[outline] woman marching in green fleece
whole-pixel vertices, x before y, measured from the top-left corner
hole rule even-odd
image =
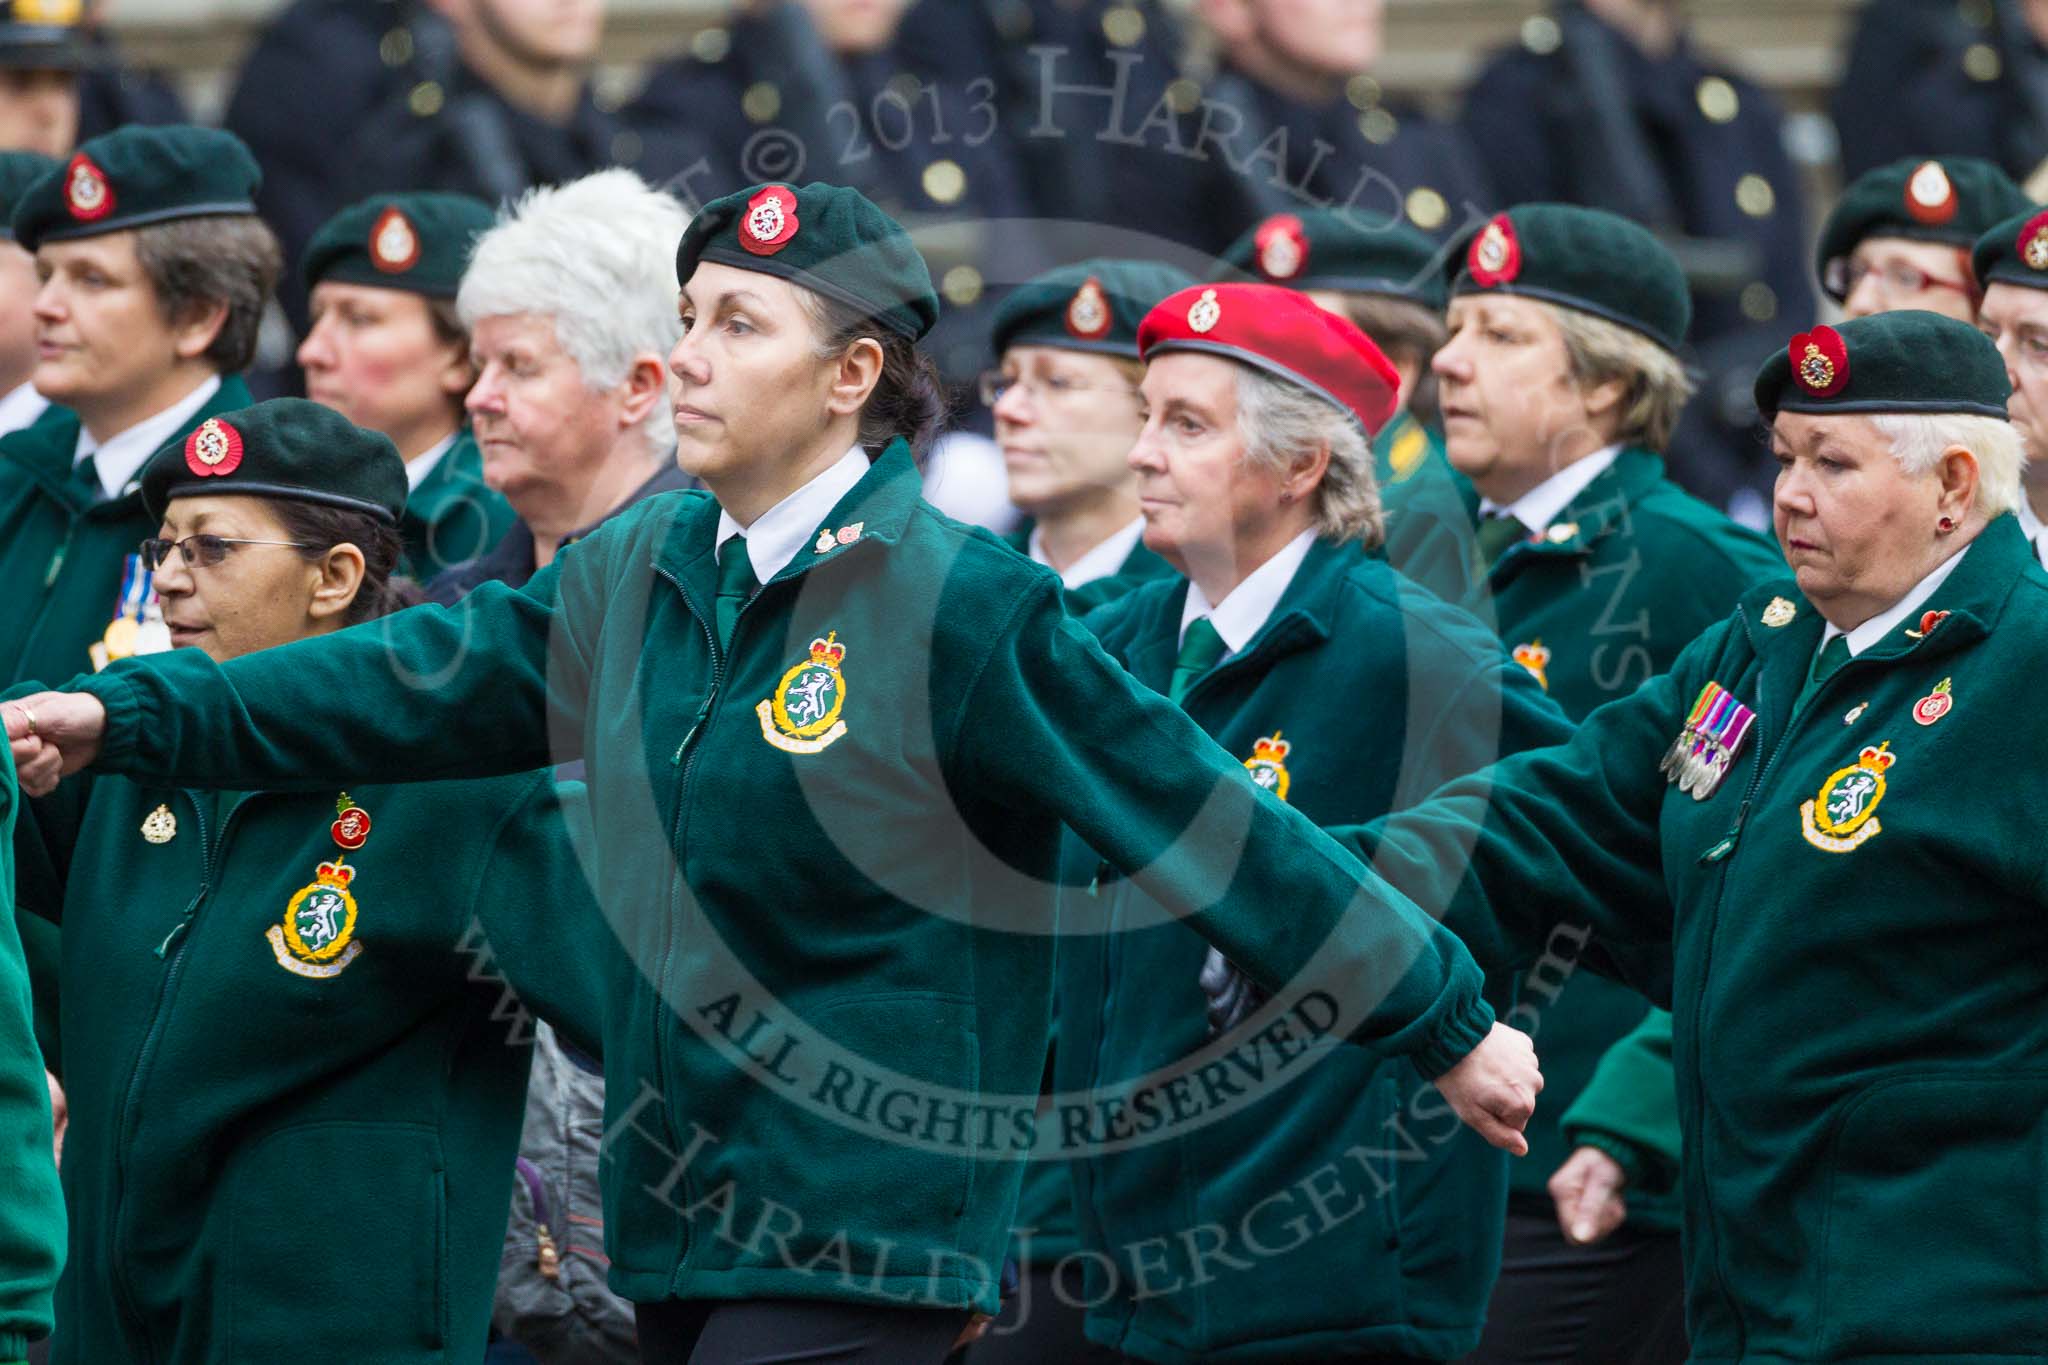
[[[1068,826],[1272,990],[1321,990],[1341,1016],[1328,1031],[1413,1059],[1467,1122],[1514,1150],[1540,1082],[1526,1038],[1494,1023],[1477,968],[1456,940],[1410,904],[1353,912],[1365,868],[1258,784],[1177,708],[1131,679],[1063,609],[1059,581],[991,536],[948,521],[921,500],[916,460],[944,413],[932,368],[915,346],[938,312],[928,272],[903,229],[854,191],[768,184],[710,204],[693,220],[677,252],[684,337],[672,355],[681,464],[711,489],[650,499],[575,545],[520,592],[487,585],[457,610],[416,609],[380,626],[220,665],[188,653],[90,682],[97,695],[32,697],[40,734],[10,705],[8,728],[45,782],[58,760],[219,786],[487,775],[580,755],[589,761],[600,898],[638,968],[608,989],[606,1225],[614,1288],[639,1304],[643,1356],[666,1365],[818,1359],[937,1365],[974,1313],[991,1313],[1046,1052],[1059,836]]]
[[[1360,834],[1379,874],[1474,937],[1497,931],[1537,946],[1558,917],[1585,915],[1614,966],[1670,1008],[1691,1358],[1702,1365],[1900,1361],[2038,1361],[2048,1324],[2041,1204],[2044,1112],[2048,1112],[2048,1015],[2042,1009],[2048,902],[2039,813],[2048,802],[2048,768],[2033,760],[2020,721],[2048,666],[2048,581],[2012,514],[2020,496],[2021,442],[2005,417],[2009,383],[1997,350],[1967,322],[1902,310],[1803,332],[1761,369],[1754,391],[1779,465],[1773,519],[1791,574],[1753,589],[1658,676],[1592,714],[1569,745],[1505,760]],[[1568,1119],[1579,1130],[1654,1136],[1653,1126],[1610,1110]]]
[[[474,1362],[484,1353],[531,1053],[507,979],[576,1038],[592,1039],[600,983],[586,968],[603,939],[548,771],[467,782],[333,786],[296,794],[181,790],[174,784],[101,775],[67,785],[23,810],[14,841],[23,906],[61,922],[69,1114],[62,1167],[72,1253],[57,1295],[56,1365],[265,1365],[295,1359],[374,1365]],[[392,443],[311,402],[285,398],[211,419],[162,450],[143,471],[142,497],[161,529],[144,547],[179,655],[225,661],[378,617],[391,609],[406,474]]]
[[[0,1365],[22,1365],[30,1342],[48,1336],[52,1325],[52,1295],[65,1254],[64,1206],[53,1158],[51,1098],[41,1054],[34,1037],[28,976],[13,911],[15,876],[12,835],[20,803],[12,757],[0,765],[0,1190],[6,1194],[0,1201]]]

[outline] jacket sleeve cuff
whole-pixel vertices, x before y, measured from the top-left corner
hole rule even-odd
[[[1494,1010],[1484,998],[1475,994],[1464,1008],[1448,1014],[1424,1045],[1411,1054],[1411,1059],[1426,1080],[1434,1080],[1455,1066],[1487,1036],[1495,1021]]]
[[[1652,1147],[1619,1135],[1593,1130],[1584,1130],[1566,1124],[1565,1135],[1570,1147],[1591,1147],[1609,1156],[1623,1171],[1627,1188],[1649,1194],[1663,1193],[1675,1187],[1677,1171],[1664,1154]]]
[[[101,701],[107,712],[106,723],[96,764],[110,768],[133,757],[142,704],[135,685],[120,676],[102,673],[75,678],[64,690],[89,694]]]
[[[27,1336],[22,1333],[0,1333],[0,1365],[24,1365],[27,1359],[29,1341]]]

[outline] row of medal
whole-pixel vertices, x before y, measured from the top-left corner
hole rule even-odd
[[[89,653],[95,671],[101,671],[117,659],[168,651],[172,646],[169,630],[163,619],[161,605],[153,586],[153,572],[143,565],[141,554],[129,554],[126,559],[123,582],[116,614],[99,641],[90,646]]]
[[[1660,769],[1671,782],[1700,802],[1710,798],[1724,779],[1755,721],[1755,712],[1743,705],[1718,683],[1710,682],[1700,692],[1682,730],[1660,764]]]

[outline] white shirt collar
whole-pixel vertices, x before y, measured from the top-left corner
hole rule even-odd
[[[417,491],[421,484],[436,467],[452,447],[460,434],[459,428],[422,453],[405,462],[409,491]]]
[[[1145,524],[1145,518],[1141,515],[1078,558],[1063,571],[1059,571],[1063,587],[1073,589],[1116,574],[1141,540]],[[1028,553],[1036,563],[1052,567],[1044,551],[1040,530],[1034,526],[1028,538]]]
[[[49,406],[49,400],[42,396],[30,383],[26,381],[0,399],[0,435],[23,429],[34,423]]]
[[[1317,536],[1314,530],[1304,531],[1239,583],[1221,602],[1211,605],[1200,587],[1190,580],[1181,625],[1181,638],[1196,619],[1207,615],[1231,655],[1241,652],[1264,626],[1305,559]]]
[[[1515,517],[1534,535],[1539,536],[1546,532],[1552,523],[1596,478],[1613,464],[1622,449],[1619,445],[1612,445],[1563,467],[1509,505],[1503,506],[1484,498],[1481,502],[1482,516],[1505,514]]]
[[[863,448],[856,445],[834,464],[762,514],[751,526],[743,527],[722,508],[714,544],[721,546],[733,535],[744,534],[746,547],[758,582],[766,584],[805,547],[835,506],[866,474],[871,465]]]
[[[2044,568],[2048,568],[2048,533],[2048,529],[2034,512],[2023,490],[2016,514],[2023,532]]]
[[[74,451],[74,465],[92,456],[105,498],[116,498],[136,478],[151,456],[191,420],[222,386],[219,376],[210,376],[179,401],[100,443],[81,425]]]
[[[1884,613],[1871,618],[1847,633],[1849,654],[1854,658],[1890,634],[1925,603],[1960,563],[1969,546],[1965,546],[1925,577],[1896,604]],[[1822,648],[1833,638],[1844,633],[1830,623],[1825,627],[1821,643]]]

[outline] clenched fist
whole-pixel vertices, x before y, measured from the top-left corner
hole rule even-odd
[[[0,705],[0,709],[22,790],[32,798],[47,795],[62,777],[81,770],[98,755],[106,724],[106,711],[99,699],[83,693],[44,692]]]
[[[1544,1086],[1532,1040],[1526,1033],[1496,1022],[1485,1039],[1446,1073],[1436,1079],[1435,1085],[1462,1120],[1493,1145],[1518,1156],[1528,1154],[1528,1144],[1522,1133],[1534,1112],[1536,1097]]]

